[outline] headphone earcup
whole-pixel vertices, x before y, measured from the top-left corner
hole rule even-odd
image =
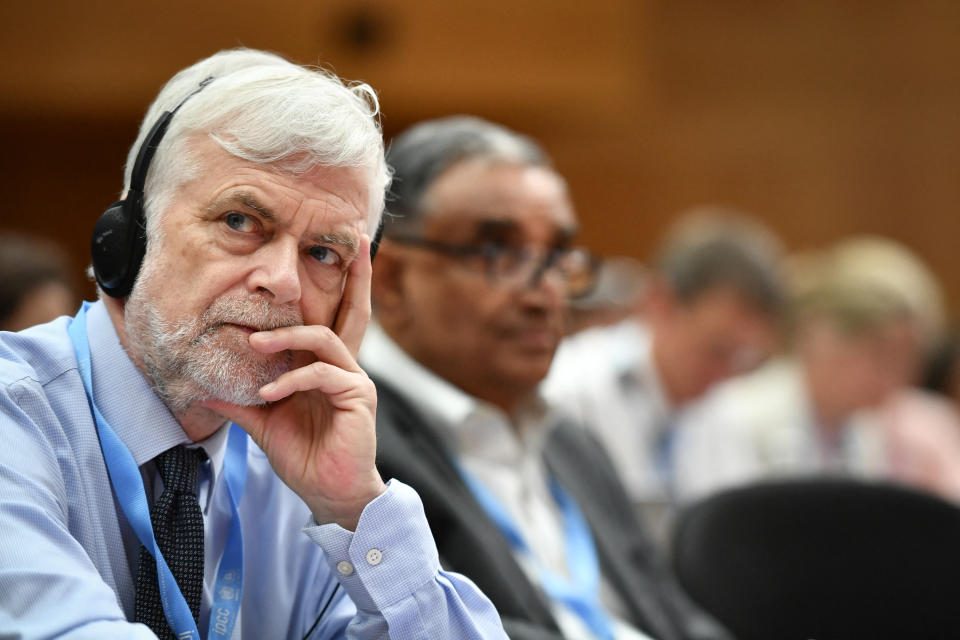
[[[97,283],[106,294],[115,298],[125,298],[131,291],[142,261],[145,250],[146,239],[137,214],[128,210],[132,201],[128,200],[121,200],[110,206],[100,217],[95,225],[91,242],[91,257]]]
[[[163,112],[146,135],[139,149],[131,171],[125,199],[114,203],[102,214],[95,225],[91,241],[92,263],[96,280],[102,291],[113,298],[124,298],[131,292],[144,257],[146,249],[145,215],[143,206],[144,192],[149,165],[163,138],[173,116],[186,102],[214,80],[211,76],[204,79],[171,110]]]
[[[372,262],[375,257],[381,241],[383,233],[385,215],[383,215],[380,220],[370,244],[370,258]]]

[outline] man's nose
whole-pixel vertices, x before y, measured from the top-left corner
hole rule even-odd
[[[567,298],[567,287],[566,280],[561,270],[557,268],[551,258],[545,255],[533,256],[526,267],[526,272],[520,282],[521,292],[525,301],[542,307],[551,307],[559,310],[565,305]]]
[[[255,254],[258,262],[249,279],[249,288],[253,291],[266,295],[271,303],[279,305],[299,301],[301,293],[301,288],[299,268],[300,264],[300,254],[298,245],[292,240],[288,242],[275,241],[262,246]]]
[[[531,253],[524,268],[530,275],[524,279],[528,288],[537,289],[547,283],[550,287],[564,289],[566,285],[566,278],[557,264],[556,257],[552,252]]]

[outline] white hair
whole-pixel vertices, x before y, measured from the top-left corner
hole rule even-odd
[[[300,176],[317,165],[367,168],[369,179],[369,210],[368,231],[372,236],[382,216],[385,191],[391,179],[384,157],[384,146],[378,118],[380,105],[372,88],[364,83],[347,84],[324,70],[299,66],[271,53],[241,48],[220,52],[181,71],[168,81],[148,110],[127,159],[124,192],[129,191],[134,160],[149,131],[165,111],[171,111],[207,78],[213,79],[206,87],[188,99],[174,116],[151,162],[144,189],[144,203],[148,238],[158,230],[156,213],[166,211],[177,189],[196,175],[200,168],[192,151],[191,138],[206,136],[218,143],[225,151],[244,160],[269,166],[273,170]]]

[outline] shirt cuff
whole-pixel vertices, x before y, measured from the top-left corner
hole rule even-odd
[[[355,532],[351,532],[334,523],[318,525],[313,518],[302,530],[324,550],[329,567],[361,611],[381,611],[412,594],[436,577],[439,569],[438,553],[418,494],[410,487],[394,479],[387,483],[388,490],[368,503],[362,513]]]

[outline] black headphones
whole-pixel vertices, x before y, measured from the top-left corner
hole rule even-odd
[[[106,209],[95,224],[91,242],[92,265],[97,283],[106,294],[115,298],[125,298],[131,291],[145,255],[146,245],[146,232],[143,193],[149,165],[174,115],[187,101],[206,87],[215,78],[207,77],[170,111],[165,111],[148,133],[138,153],[132,170],[130,187],[124,199],[116,202]],[[382,217],[370,246],[371,260],[375,256],[383,230]]]
[[[130,187],[124,199],[116,202],[106,209],[95,225],[91,242],[92,263],[97,283],[104,292],[114,298],[124,298],[130,293],[141,265],[146,249],[145,217],[143,207],[143,192],[149,165],[175,113],[192,97],[213,81],[214,77],[207,77],[172,110],[164,112],[148,133],[138,153],[132,170]]]

